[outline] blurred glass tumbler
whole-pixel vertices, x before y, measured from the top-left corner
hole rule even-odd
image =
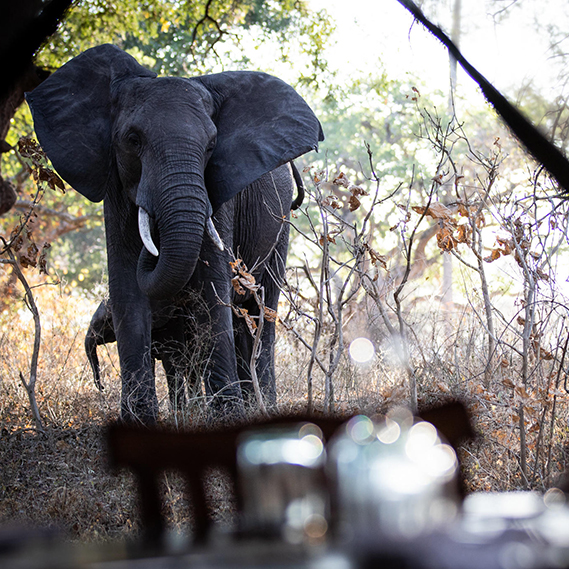
[[[456,491],[457,458],[452,447],[442,442],[434,426],[429,423],[415,420],[408,410],[398,409],[388,414],[381,422],[375,422],[365,416],[354,416],[330,443],[328,467],[336,488],[340,535],[347,539],[356,537],[383,535],[392,538],[410,538],[441,527],[456,516],[458,509],[458,497]]]
[[[262,430],[248,432],[241,437],[238,448],[238,464],[240,483],[243,495],[244,530],[253,534],[283,539],[291,543],[317,543],[323,540],[327,531],[327,495],[322,472],[326,457],[322,433],[316,425],[309,423],[270,427]]]

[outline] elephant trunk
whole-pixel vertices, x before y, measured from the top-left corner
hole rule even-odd
[[[157,242],[157,247],[152,251],[154,243],[151,236],[148,214],[141,205],[139,216],[145,245],[142,250],[138,261],[137,278],[140,289],[152,299],[171,298],[185,286],[194,272],[201,248],[204,232],[209,214],[210,206],[202,175],[182,172],[178,169],[169,175],[161,177],[163,187],[158,189],[156,204],[152,209],[155,213],[153,233]]]

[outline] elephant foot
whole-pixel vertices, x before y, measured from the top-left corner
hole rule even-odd
[[[264,406],[270,414],[277,412],[277,401],[276,392],[274,384],[265,384],[261,385],[261,394]],[[241,385],[244,400],[247,408],[258,410],[260,406],[251,380],[242,380]]]
[[[157,405],[147,404],[141,404],[133,405],[132,403],[128,404],[123,403],[121,405],[120,421],[125,424],[134,425],[141,425],[152,426],[157,423],[158,415],[158,410]]]
[[[230,397],[219,395],[215,395],[208,404],[208,422],[215,424],[231,425],[235,423],[242,422],[246,419],[245,407],[243,401],[240,397]]]

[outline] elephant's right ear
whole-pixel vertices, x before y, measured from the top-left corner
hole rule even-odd
[[[90,200],[96,202],[104,199],[109,178],[112,158],[111,151],[111,89],[113,81],[129,77],[156,77],[154,73],[138,64],[134,58],[115,46],[106,44],[88,50],[71,60],[55,72],[26,97],[33,115],[35,130],[40,143],[59,174],[74,188]]]

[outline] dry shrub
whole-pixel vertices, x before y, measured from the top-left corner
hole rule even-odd
[[[418,270],[414,283],[399,296],[411,271],[412,239],[427,210],[436,215],[430,205],[401,214],[415,229],[406,233],[406,254],[396,251],[388,266],[374,235],[364,224],[342,224],[341,212],[330,211],[330,196],[323,192],[310,203],[317,211],[305,213],[311,234],[299,236],[313,248],[313,268],[306,263],[284,287],[275,351],[279,412],[301,411],[380,414],[397,405],[430,407],[446,399],[459,399],[467,405],[478,437],[459,448],[468,490],[546,489],[567,469],[566,439],[569,410],[566,383],[568,329],[563,324],[567,304],[554,286],[547,291],[543,274],[547,248],[541,247],[542,257],[532,267],[529,243],[545,238],[530,224],[512,226],[512,245],[495,247],[490,261],[505,264],[504,257],[516,255],[515,240],[519,238],[518,265],[504,268],[517,278],[518,291],[498,298],[492,283],[484,290],[488,260],[461,270],[463,302],[444,307],[434,291],[441,283]],[[0,314],[0,461],[4,466],[0,475],[0,522],[60,527],[77,539],[91,540],[131,536],[138,529],[133,483],[129,476],[110,474],[105,461],[104,425],[117,419],[120,406],[120,376],[115,344],[99,348],[105,392],[96,391],[83,349],[84,334],[99,300],[74,293],[65,295],[56,285],[33,288],[42,318],[43,332],[36,393],[46,431],[38,432],[30,418],[28,400],[19,377],[28,373],[34,327],[23,303],[14,302]],[[162,365],[155,366],[161,421],[178,429],[207,423],[203,393],[197,394],[188,413],[171,413]],[[164,478],[164,512],[171,527],[184,531],[191,526],[191,506],[186,503],[184,481],[170,472]],[[217,520],[230,526],[234,509],[225,477],[218,473],[210,475],[210,491]],[[346,347],[358,336],[368,336],[376,346],[375,358],[363,366],[348,357]],[[347,192],[366,203],[359,187],[348,184]],[[384,203],[375,193],[367,212]],[[475,235],[480,214],[477,208],[471,235]],[[201,371],[204,361],[200,355],[194,365]],[[42,283],[29,273],[33,285]]]

